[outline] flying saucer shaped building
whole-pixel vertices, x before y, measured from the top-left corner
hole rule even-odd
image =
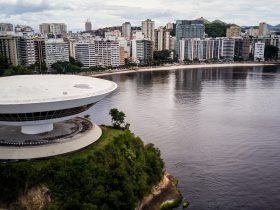
[[[110,81],[89,77],[70,75],[26,75],[18,76],[4,77],[0,78],[0,137],[0,159],[21,159],[38,158],[56,155],[74,151],[87,146],[100,137],[102,130],[88,119],[82,118],[93,105],[112,92],[117,88],[116,84]],[[87,141],[82,139],[88,135],[88,139],[93,138]]]

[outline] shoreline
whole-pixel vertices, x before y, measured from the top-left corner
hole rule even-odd
[[[134,210],[157,210],[161,208],[161,207],[165,202],[178,200],[179,198],[180,202],[182,200],[182,196],[180,192],[178,191],[177,186],[178,181],[171,175],[169,173],[165,171],[161,181],[156,185],[152,187],[149,194],[144,197],[139,201],[137,206]]]
[[[112,70],[104,72],[84,72],[80,74],[84,76],[99,77],[111,75],[124,74],[126,74],[140,72],[164,71],[168,71],[184,69],[190,69],[209,68],[214,68],[233,67],[244,67],[263,66],[276,66],[280,64],[266,63],[231,63],[227,64],[204,64],[178,65],[172,65],[156,67],[146,67],[134,69],[113,70]]]

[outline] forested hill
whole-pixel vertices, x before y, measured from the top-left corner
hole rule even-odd
[[[0,208],[29,209],[76,209],[74,210],[85,209],[89,210],[98,209],[106,210],[113,209],[130,210],[134,209],[138,200],[148,193],[152,186],[156,184],[162,179],[164,164],[160,156],[160,151],[151,144],[144,145],[140,138],[136,137],[128,130],[118,130],[106,127],[103,127],[103,133],[100,140],[85,150],[80,152],[43,160],[26,161],[14,163],[0,163],[0,184],[1,188],[0,193]]]

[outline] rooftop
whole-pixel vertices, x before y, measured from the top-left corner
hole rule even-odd
[[[117,85],[113,82],[101,79],[90,77],[71,75],[20,75],[22,76],[0,77],[0,105],[17,104],[44,103],[79,99],[101,95],[108,93],[116,89]]]

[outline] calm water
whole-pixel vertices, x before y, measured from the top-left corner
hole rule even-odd
[[[91,113],[95,121],[99,123],[111,123],[108,114],[110,108],[116,107],[126,113],[127,121],[131,123],[131,128],[135,134],[140,136],[146,143],[151,142],[160,148],[168,171],[179,179],[179,187],[185,199],[191,202],[190,210],[218,209],[227,210],[249,209],[254,210],[280,210],[280,68],[274,67],[247,67],[245,68],[205,69],[183,70],[139,73],[109,76],[105,77],[118,83],[119,87],[114,94],[95,105]]]

